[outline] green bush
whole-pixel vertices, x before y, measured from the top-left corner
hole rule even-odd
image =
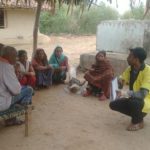
[[[64,7],[63,7],[58,11],[56,11],[55,15],[54,15],[49,12],[42,12],[40,18],[40,31],[45,34],[49,34],[48,35],[52,33],[66,33],[67,31],[68,22],[69,18],[66,14]]]
[[[100,7],[95,7],[93,8],[89,11],[84,12],[83,16],[82,17],[81,19],[80,17],[79,24],[79,28],[80,26],[79,32],[82,33],[90,33],[95,34],[96,32],[97,25],[102,21],[107,20],[116,20],[118,17],[118,12],[114,10],[109,7],[107,7],[104,5]]]
[[[40,30],[42,33],[50,35],[52,33],[58,34],[61,33],[80,34],[95,34],[96,32],[97,25],[102,21],[105,20],[113,20],[118,18],[118,12],[109,7],[107,7],[103,4],[99,7],[91,7],[89,11],[87,10],[85,10],[81,17],[81,12],[79,7],[75,7],[73,12],[71,15],[67,15],[67,6],[65,5],[60,9],[56,11],[55,15],[53,15],[48,12],[42,12],[40,18]]]

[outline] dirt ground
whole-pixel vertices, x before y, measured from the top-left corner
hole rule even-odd
[[[125,130],[126,126],[130,123],[130,118],[126,116],[116,112],[111,111],[109,108],[109,100],[105,101],[100,101],[95,97],[91,97],[85,98],[79,95],[65,93],[64,88],[67,85],[56,85],[58,86],[53,86],[49,89],[45,90],[37,91],[33,99],[35,110],[32,111],[32,115],[30,119],[29,137],[24,137],[24,126],[16,126],[7,128],[1,127],[0,130],[0,150],[67,150],[143,150],[141,149],[149,150],[150,133],[150,117],[148,114],[145,119],[145,128],[139,131],[135,132],[129,132]],[[39,45],[45,48],[46,52],[49,56],[52,51],[57,44],[61,45],[64,49],[65,54],[69,57],[70,64],[77,66],[79,63],[79,58],[80,54],[87,52],[91,52],[95,51],[96,40],[95,36],[84,36],[80,37],[76,36],[63,36],[61,37],[51,36],[49,45]],[[31,46],[24,46],[24,48],[28,48],[30,50]],[[83,74],[80,73],[79,76],[82,79]]]

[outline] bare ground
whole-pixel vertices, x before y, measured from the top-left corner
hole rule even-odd
[[[0,129],[0,150],[67,150],[134,150],[149,149],[150,132],[150,117],[148,114],[145,120],[145,128],[139,131],[135,132],[129,132],[125,130],[126,126],[130,123],[130,118],[121,114],[114,112],[109,109],[109,101],[100,101],[95,97],[91,97],[85,98],[79,95],[69,94],[64,91],[65,85],[59,85],[57,86],[53,86],[49,89],[36,92],[33,101],[35,109],[32,113],[32,117],[30,120],[30,135],[26,138],[23,136],[24,126],[18,126],[6,128],[2,127]],[[79,65],[79,55],[86,52],[93,52],[95,49],[95,36],[64,36],[60,37],[52,36],[49,45],[39,45],[45,48],[48,55],[49,56],[55,46],[58,44],[62,45],[66,54],[67,54],[72,65]],[[32,46],[24,46],[24,48],[28,48],[30,50]],[[80,74],[80,78],[82,78],[82,74]]]

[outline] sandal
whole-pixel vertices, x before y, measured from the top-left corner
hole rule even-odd
[[[24,121],[20,120],[16,118],[10,118],[12,119],[5,120],[5,126],[7,127],[16,125],[20,125],[24,124]]]
[[[136,131],[141,129],[144,128],[144,124],[143,121],[140,123],[135,124],[131,123],[127,128],[128,131]]]

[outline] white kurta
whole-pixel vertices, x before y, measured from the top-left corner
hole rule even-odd
[[[2,111],[8,109],[10,107],[12,99],[12,97],[20,93],[21,89],[21,86],[15,74],[14,67],[8,63],[1,61],[0,62],[0,111]]]

